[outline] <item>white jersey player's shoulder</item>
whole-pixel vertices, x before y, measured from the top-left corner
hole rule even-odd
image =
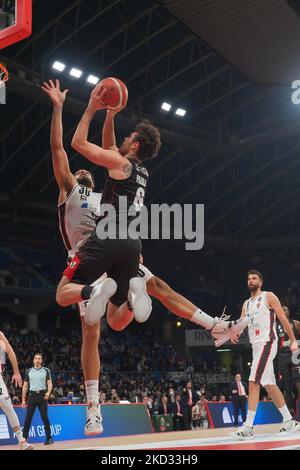
[[[271,291],[265,291],[265,300],[266,304],[270,309],[269,305],[270,301],[277,299],[279,298]]]
[[[72,195],[75,191],[80,185],[77,183],[76,183],[66,198],[62,202],[58,204],[58,207],[60,207],[66,204],[66,202],[70,199]]]

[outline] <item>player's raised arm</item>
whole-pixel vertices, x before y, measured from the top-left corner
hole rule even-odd
[[[278,297],[271,292],[267,292],[266,299],[269,307],[273,309],[276,315],[282,326],[288,335],[291,342],[291,347],[290,347],[292,352],[296,352],[298,350],[298,346],[292,327],[289,322],[285,315]]]
[[[107,112],[105,121],[102,132],[102,145],[103,149],[118,151],[118,148],[116,144],[116,141],[114,125],[114,120],[115,116],[121,109],[115,111],[109,110]]]
[[[53,106],[53,110],[50,141],[52,152],[52,159],[55,178],[62,194],[62,197],[66,197],[71,191],[76,183],[76,179],[70,170],[68,158],[63,145],[63,135],[62,112],[68,89],[62,92],[60,89],[60,84],[58,79],[55,85],[51,79],[48,84],[46,81],[41,88],[51,99]]]
[[[102,102],[102,98],[107,90],[97,87],[93,90],[89,104],[77,128],[72,141],[72,147],[90,161],[97,165],[105,167],[108,169],[121,169],[124,165],[124,160],[116,150],[107,150],[88,141],[88,134],[91,122],[97,110],[104,109],[104,105]]]

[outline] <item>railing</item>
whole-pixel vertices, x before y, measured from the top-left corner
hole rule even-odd
[[[53,287],[49,281],[43,281],[40,279],[26,275],[0,274],[0,288],[15,288],[38,289],[52,289]]]
[[[169,381],[182,382],[186,380],[191,380],[198,384],[221,384],[230,383],[232,379],[229,373],[207,373],[203,374],[199,372],[195,372],[192,374],[189,372],[178,372],[158,371],[158,370],[146,372],[144,371],[140,372],[134,371],[107,371],[101,371],[100,383],[101,379],[109,378],[111,382],[125,379],[130,380],[141,380],[146,381],[150,380],[159,381],[162,379]],[[53,382],[55,386],[63,385],[61,386],[83,383],[83,376],[82,371],[61,371],[51,370]]]

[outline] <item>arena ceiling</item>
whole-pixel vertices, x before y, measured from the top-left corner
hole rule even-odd
[[[118,76],[128,85],[130,96],[128,108],[118,117],[117,126],[120,136],[129,131],[142,115],[148,117],[162,129],[163,146],[160,158],[151,163],[152,176],[147,202],[205,203],[206,254],[213,255],[220,251],[246,254],[261,259],[278,255],[294,265],[300,266],[299,252],[300,160],[299,156],[300,134],[299,108],[291,103],[291,87],[255,83],[207,43],[207,39],[189,29],[162,4],[153,0],[61,0],[45,10],[43,2],[33,1],[33,36],[26,41],[1,51],[0,61],[6,63],[11,73],[7,89],[7,104],[2,111],[0,143],[0,164],[1,186],[0,200],[1,218],[7,222],[6,226],[21,226],[25,229],[44,227],[47,234],[57,229],[55,211],[57,189],[53,176],[49,143],[51,107],[38,88],[44,79],[59,77],[50,67],[56,59],[98,76]],[[64,120],[65,144],[74,169],[87,165],[83,159],[75,155],[69,144],[91,89],[83,80],[75,81],[63,73],[60,77],[64,87],[70,88],[70,97],[66,105]],[[164,100],[188,110],[184,119],[160,111],[160,105]],[[99,125],[103,118],[100,114],[92,130],[94,142],[99,141]],[[218,2],[212,2],[211,19],[218,15]],[[102,169],[95,169],[100,186],[103,180]],[[236,48],[240,45],[237,37]]]

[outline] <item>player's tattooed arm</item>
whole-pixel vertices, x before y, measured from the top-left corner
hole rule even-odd
[[[125,163],[122,169],[122,173],[128,178],[131,176],[132,172],[132,165],[130,163],[126,163],[126,165]]]

